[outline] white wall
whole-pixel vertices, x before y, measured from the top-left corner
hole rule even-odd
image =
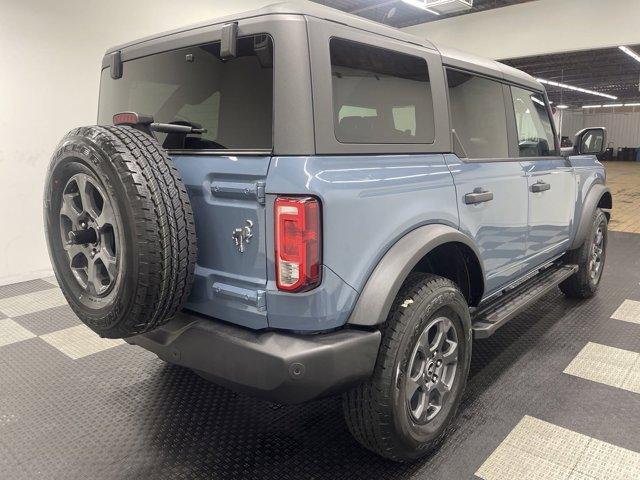
[[[607,143],[615,149],[619,147],[631,147],[636,148],[640,147],[640,111],[632,112],[613,112],[599,111],[596,113],[586,113],[579,111],[564,111],[563,116],[562,135],[569,136],[573,141],[573,135],[578,131],[584,128],[602,126],[607,128]]]
[[[640,43],[640,29],[638,22],[640,15],[640,0],[538,0],[525,3],[408,27],[404,30],[438,43],[494,59],[502,59],[541,54],[593,49],[620,45]]]
[[[103,54],[108,47],[143,36],[231,13],[260,7],[273,2],[268,0],[225,1],[221,0],[111,0],[107,1],[69,0],[0,0],[0,284],[29,279],[49,272],[50,266],[43,233],[42,200],[45,172],[52,152],[60,138],[72,127],[95,123],[100,67]]]

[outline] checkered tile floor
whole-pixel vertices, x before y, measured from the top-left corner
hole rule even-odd
[[[4,294],[0,300],[0,347],[35,338],[47,343],[72,359],[77,359],[126,343],[122,340],[102,339],[81,323],[68,306],[54,278],[49,278],[0,288]]]
[[[584,480],[603,479],[640,479],[640,234],[612,233],[607,264],[599,295],[585,302],[565,299],[558,291],[549,294],[487,340],[475,342],[470,378],[460,411],[441,449],[414,465],[398,465],[381,460],[358,446],[348,433],[341,415],[339,399],[332,398],[298,406],[282,406],[256,400],[208,383],[186,369],[165,364],[150,353],[121,341],[103,340],[84,327],[67,306],[53,278],[0,287],[0,479],[63,478],[173,478],[286,479],[385,478],[458,479],[481,478],[487,480],[546,479]]]

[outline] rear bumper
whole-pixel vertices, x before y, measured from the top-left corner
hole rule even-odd
[[[129,343],[138,345],[156,354],[163,360],[193,369],[212,381],[262,398],[280,403],[299,403],[345,390],[372,375],[381,338],[381,332],[345,329],[323,334],[307,335],[292,334],[272,331],[257,332],[212,319],[181,313],[171,322],[151,332],[126,339]]]

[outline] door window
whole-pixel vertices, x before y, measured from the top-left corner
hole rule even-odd
[[[503,85],[498,82],[482,77],[454,70],[447,70],[447,76],[452,127],[455,131],[455,136],[464,149],[463,155],[469,158],[508,158],[508,142],[503,90]]]
[[[434,112],[426,59],[333,37],[330,41],[334,121],[335,136],[340,143],[430,143],[434,142]]]
[[[518,138],[519,157],[540,157],[556,155],[554,135],[551,120],[546,105],[544,96],[540,93],[513,86],[511,90],[513,101]]]

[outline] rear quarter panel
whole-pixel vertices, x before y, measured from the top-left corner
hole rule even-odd
[[[439,223],[458,228],[458,214],[453,179],[441,154],[416,154],[412,155],[377,155],[276,157],[272,159],[267,178],[266,193],[272,197],[278,194],[314,195],[322,201],[323,260],[324,270],[323,286],[306,294],[305,301],[296,302],[296,295],[276,291],[273,255],[273,235],[267,235],[268,278],[267,307],[270,326],[302,330],[334,328],[345,323],[370,274],[387,250],[401,237],[417,227],[431,223]],[[326,283],[338,285],[343,282],[343,289],[351,289],[356,294],[347,300],[341,288],[325,289]],[[267,208],[267,225],[273,225],[273,209]],[[315,313],[310,311],[315,303]]]

